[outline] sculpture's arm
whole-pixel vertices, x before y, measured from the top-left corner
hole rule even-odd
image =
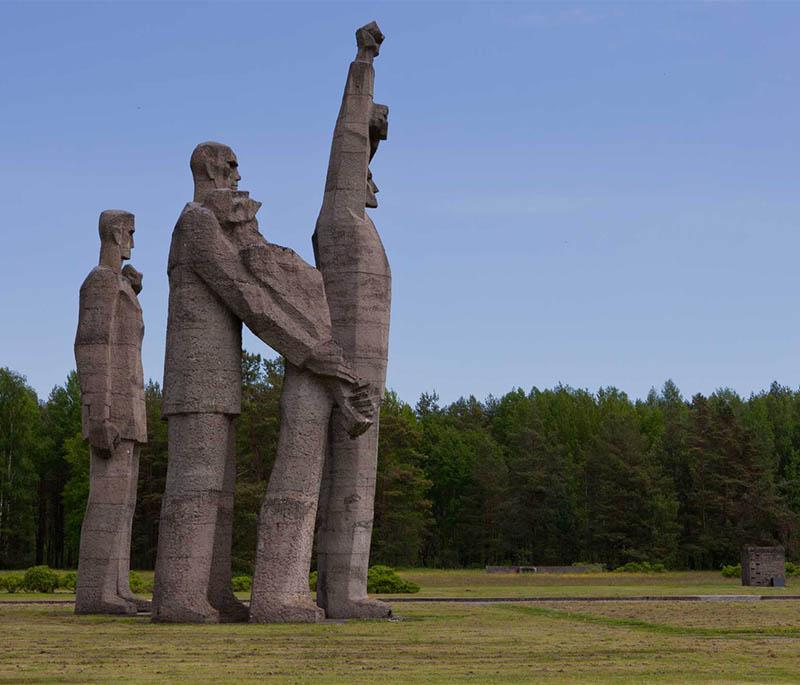
[[[82,394],[83,416],[83,434],[93,446],[102,451],[108,451],[114,448],[119,439],[119,430],[110,421],[112,365],[111,352],[112,333],[116,314],[118,289],[117,276],[109,269],[101,267],[93,271],[83,284],[80,293],[79,320],[75,343],[76,366]]]
[[[373,110],[374,76],[373,59],[378,53],[383,36],[374,22],[363,27],[357,31],[358,55],[350,65],[339,114],[335,127],[328,168],[322,214],[336,203],[337,209],[345,209],[357,218],[363,219],[365,215],[365,203],[368,169],[371,153],[369,130]]]
[[[187,239],[193,242],[191,257],[193,270],[226,306],[252,330],[255,335],[286,358],[292,364],[323,376],[331,376],[353,384],[357,379],[344,360],[341,350],[332,338],[330,323],[315,318],[300,310],[302,302],[289,304],[280,295],[281,287],[271,288],[246,267],[237,248],[226,239],[215,217],[209,210],[198,208],[185,215]],[[310,302],[307,306],[312,307],[320,303]]]

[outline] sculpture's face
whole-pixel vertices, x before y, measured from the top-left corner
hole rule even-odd
[[[365,206],[368,208],[375,208],[379,205],[376,196],[379,190],[373,180],[371,171],[368,170],[366,199]]]
[[[134,216],[127,216],[119,219],[118,236],[118,242],[120,250],[120,256],[123,261],[131,259],[131,253],[134,246]]]
[[[370,147],[370,160],[375,156],[380,140],[387,140],[388,132],[388,107],[384,105],[375,103],[373,104],[369,127]],[[368,170],[366,200],[364,205],[368,208],[376,208],[378,204],[376,196],[379,190],[373,179],[371,170]]]
[[[382,104],[374,103],[372,107],[370,122],[370,140],[376,142],[382,140],[386,140],[388,136],[388,117],[389,111],[388,106]]]
[[[233,151],[229,148],[225,147],[220,150],[220,154],[214,169],[209,171],[209,174],[213,180],[215,187],[221,189],[238,190],[238,182],[242,179],[238,170],[238,161]]]

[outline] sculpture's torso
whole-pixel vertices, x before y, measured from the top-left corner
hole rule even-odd
[[[173,233],[168,266],[170,292],[165,355],[163,415],[196,412],[239,414],[241,403],[241,322],[213,293],[192,269],[190,255],[200,247],[193,241],[192,224],[200,212],[209,212],[198,204],[190,202],[184,210]]]
[[[97,378],[97,370],[92,362],[97,354],[108,355],[108,373],[110,377],[110,402],[109,419],[119,430],[121,439],[143,443],[147,442],[146,420],[141,352],[144,329],[141,305],[128,280],[107,267],[99,266],[92,270],[80,288],[79,323],[75,344],[76,350],[77,372],[83,393],[106,382],[104,378]],[[114,293],[113,317],[110,327],[110,338],[98,338],[98,329],[92,319],[92,310],[97,298],[108,298],[109,291]],[[88,437],[88,405],[82,405],[82,424],[84,437]]]
[[[388,336],[391,301],[391,271],[380,237],[370,217],[365,214],[365,221],[351,217],[346,221],[329,221],[324,211],[317,225],[314,237],[317,266],[323,275],[335,339],[342,347],[346,356],[359,376],[382,387],[385,379],[388,350]]]

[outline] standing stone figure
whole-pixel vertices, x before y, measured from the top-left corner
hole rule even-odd
[[[248,611],[234,596],[231,587],[231,542],[235,475],[234,420],[241,410],[241,322],[293,364],[326,378],[350,422],[347,427],[355,434],[371,426],[372,406],[331,336],[330,321],[320,275],[289,250],[267,244],[259,233],[255,216],[260,204],[237,190],[239,178],[237,158],[229,147],[218,143],[198,144],[190,161],[195,184],[194,201],[184,208],[173,233],[168,265],[170,292],[165,361],[163,413],[168,422],[168,473],[160,520],[153,607],[153,621],[208,622],[246,620]]]
[[[366,598],[366,577],[371,529],[378,433],[373,429],[359,438],[349,428],[350,420],[319,377],[287,361],[280,404],[281,424],[277,453],[259,518],[257,550],[250,609],[251,622],[314,622],[324,618],[326,609],[332,617],[370,617],[390,615],[389,607]],[[358,31],[359,54],[351,69],[334,142],[325,203],[320,224],[325,246],[339,251],[335,255],[326,251],[328,275],[323,271],[326,292],[329,277],[339,295],[351,288],[346,302],[339,298],[337,310],[328,295],[334,337],[339,344],[351,346],[344,356],[360,369],[376,402],[382,396],[385,373],[389,299],[388,266],[377,233],[363,210],[366,205],[375,206],[374,195],[368,201],[368,163],[380,140],[386,137],[387,108],[372,104],[372,60],[383,37],[374,23]],[[314,534],[324,464],[332,445],[335,452],[327,457],[327,473],[335,475],[339,504],[329,497],[328,506],[351,506],[357,517],[350,521],[320,512],[331,524],[323,543],[333,546],[333,563],[359,555],[354,567],[355,582],[351,582],[351,569],[335,577],[342,588],[337,600],[316,606],[310,595],[308,581]],[[376,273],[385,278],[374,293],[364,293],[363,287]],[[365,335],[368,348],[359,347],[354,340]],[[347,532],[339,534],[342,525],[359,538],[355,542]],[[379,340],[375,338],[373,322],[377,322]],[[366,86],[367,99],[358,97]],[[343,272],[331,265],[338,260]],[[369,311],[366,320],[359,314]]]
[[[140,445],[147,441],[141,346],[144,332],[142,312],[137,296],[141,289],[141,274],[128,265],[122,270],[122,261],[130,258],[133,245],[134,215],[126,211],[108,210],[100,214],[99,229],[101,246],[99,264],[90,272],[80,289],[79,320],[75,343],[75,353],[82,400],[82,431],[90,446],[90,492],[81,532],[75,613],[133,614],[150,604],[134,598],[129,586],[131,531],[136,499]]]
[[[322,273],[335,337],[357,374],[383,395],[386,373],[391,295],[391,273],[382,242],[365,208],[375,208],[377,190],[368,167],[380,141],[387,138],[388,107],[373,102],[374,80],[373,58],[377,56],[384,37],[375,21],[356,31],[358,53],[350,68],[334,133],[323,202],[313,239],[317,266]],[[318,572],[317,601],[330,618],[377,618],[391,615],[390,606],[367,598],[367,577],[374,509],[378,440],[378,416],[373,429],[352,440],[344,429],[340,412],[334,409],[331,426],[330,451],[325,463],[318,521]]]

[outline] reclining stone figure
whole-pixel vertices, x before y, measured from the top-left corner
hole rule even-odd
[[[169,464],[161,514],[154,594],[153,621],[208,622],[246,620],[247,610],[231,593],[231,533],[235,476],[234,419],[240,412],[241,388],[241,322],[294,365],[324,379],[323,385],[342,409],[350,433],[356,436],[371,426],[374,407],[371,388],[359,382],[332,337],[330,320],[320,274],[291,251],[267,243],[259,233],[255,214],[261,205],[237,190],[240,179],[236,157],[227,145],[204,142],[193,151],[191,166],[195,182],[195,199],[185,207],[173,233],[168,266],[170,293],[165,363],[163,414],[168,422]]]
[[[81,531],[75,613],[133,614],[148,607],[150,603],[134,598],[129,586],[131,531],[135,506],[140,446],[147,441],[141,348],[144,331],[142,312],[137,296],[141,289],[141,274],[128,264],[122,270],[122,262],[130,258],[133,245],[134,215],[126,211],[108,210],[100,214],[99,227],[101,246],[99,265],[90,272],[80,289],[79,320],[75,343],[75,354],[82,401],[82,431],[90,446],[90,492]]]

